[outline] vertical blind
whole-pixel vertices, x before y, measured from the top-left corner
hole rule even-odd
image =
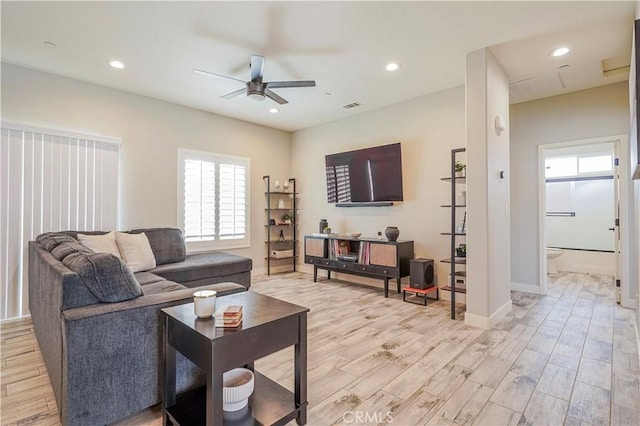
[[[118,181],[119,165],[119,139],[86,136],[32,128],[3,122],[1,129],[0,158],[0,301],[0,320],[28,315],[28,242],[42,233],[66,230],[117,230]]]

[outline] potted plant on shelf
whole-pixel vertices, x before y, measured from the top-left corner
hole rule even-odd
[[[466,257],[466,248],[467,250],[466,244],[460,244],[456,250],[456,257]]]
[[[456,161],[454,166],[454,170],[456,174],[456,177],[464,177],[464,172],[466,168],[466,164],[465,164],[460,161]]]
[[[284,214],[282,218],[284,224],[291,225],[292,221],[292,216],[288,214]]]

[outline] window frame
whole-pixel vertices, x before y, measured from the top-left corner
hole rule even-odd
[[[177,163],[177,213],[178,227],[185,233],[184,200],[185,161],[189,160],[204,161],[211,162],[216,164],[216,204],[215,208],[216,214],[215,237],[213,239],[194,241],[187,241],[185,235],[185,242],[186,248],[189,253],[212,251],[227,249],[249,248],[251,243],[250,238],[250,229],[251,217],[250,203],[251,193],[250,189],[251,171],[249,158],[183,148],[178,148]],[[220,169],[219,164],[226,161],[233,164],[244,166],[246,170],[245,193],[245,237],[241,239],[220,239],[219,208],[220,199],[219,196],[220,191],[219,184]]]
[[[550,156],[545,158],[545,169],[547,166],[547,161],[557,159],[564,159],[571,158],[575,160],[575,166],[576,170],[575,174],[556,176],[550,177],[545,170],[545,179],[549,180],[562,179],[577,179],[591,177],[603,177],[612,176],[615,171],[615,154],[609,151],[593,151],[595,152],[581,153],[568,155]],[[582,159],[596,157],[604,157],[605,155],[611,158],[611,169],[603,171],[587,172],[580,172],[580,160]]]

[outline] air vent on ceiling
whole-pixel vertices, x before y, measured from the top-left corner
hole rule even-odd
[[[601,61],[602,69],[602,74],[604,78],[607,78],[617,76],[628,76],[630,69],[630,58],[627,56],[620,56],[613,58],[605,59]]]
[[[347,104],[342,107],[345,109],[350,109],[358,107],[360,107],[362,104],[358,102],[352,102],[354,103]]]
[[[565,83],[559,71],[554,73],[550,73],[517,81],[510,84],[510,102],[515,103],[521,102],[524,100],[534,99],[546,96],[555,93],[560,93],[565,87]]]

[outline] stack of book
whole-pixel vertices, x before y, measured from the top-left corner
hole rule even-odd
[[[224,306],[217,309],[215,313],[215,317],[216,327],[227,328],[235,328],[239,326],[242,322],[243,318],[243,309],[241,305],[232,305],[230,306]]]

